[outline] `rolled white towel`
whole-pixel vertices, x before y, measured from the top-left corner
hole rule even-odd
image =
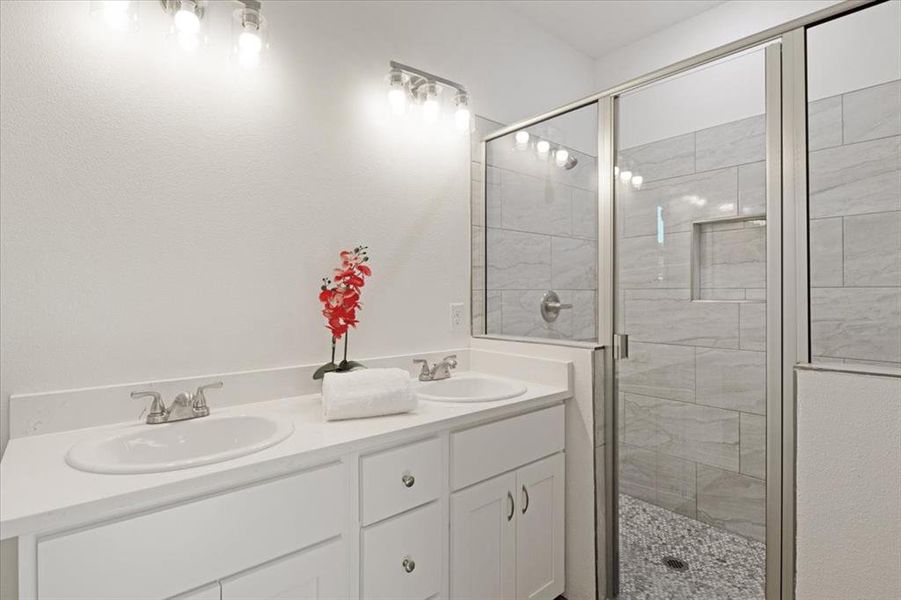
[[[336,420],[378,416],[412,411],[418,406],[418,398],[412,388],[409,373],[402,369],[392,368],[367,369],[344,373],[327,373],[324,377],[322,387],[322,399],[323,413],[326,420]]]

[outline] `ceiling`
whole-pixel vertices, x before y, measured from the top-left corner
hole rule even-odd
[[[591,58],[598,58],[618,48],[721,4],[724,0],[568,0],[546,1],[511,0],[496,3],[518,12],[549,33],[561,39]]]

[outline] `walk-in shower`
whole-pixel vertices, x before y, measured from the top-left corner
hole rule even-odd
[[[476,335],[529,337],[554,342],[591,341],[608,348],[603,376],[606,450],[596,458],[598,596],[625,599],[792,599],[794,591],[794,364],[841,363],[862,369],[898,368],[901,359],[901,2],[864,2],[839,5],[486,136],[473,189],[473,330]],[[544,310],[549,291],[556,292],[554,320]],[[574,169],[564,168],[570,158],[579,159]]]

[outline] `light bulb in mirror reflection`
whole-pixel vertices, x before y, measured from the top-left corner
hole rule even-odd
[[[618,177],[620,172],[620,170],[618,166],[614,166],[614,177]]]
[[[514,137],[516,145],[518,149],[523,149],[527,147],[530,137],[529,132],[522,130],[516,132]]]
[[[392,113],[397,116],[405,114],[407,106],[407,95],[406,90],[402,87],[391,87],[388,92],[388,100]]]
[[[639,175],[635,175],[631,177],[631,184],[633,188],[637,190],[641,189],[643,182],[643,177]]]
[[[550,145],[548,141],[544,140],[541,140],[536,143],[536,150],[540,158],[546,158],[550,150]]]
[[[464,132],[468,130],[470,125],[470,117],[471,117],[469,109],[461,106],[462,107],[458,107],[455,113],[455,122],[456,126],[459,131]]]
[[[427,98],[423,104],[423,118],[428,123],[434,123],[437,119],[440,107],[436,98]]]
[[[629,183],[631,180],[633,175],[631,171],[626,170],[622,170],[621,172],[620,170],[620,177],[621,181],[625,183]]]
[[[555,156],[555,162],[557,166],[564,167],[569,159],[569,152],[566,150],[561,148],[556,151]]]
[[[249,30],[245,30],[240,35],[238,39],[238,53],[239,63],[246,68],[255,68],[260,63],[260,55],[263,44],[258,32]]]

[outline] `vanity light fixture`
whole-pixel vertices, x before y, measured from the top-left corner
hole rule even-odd
[[[459,130],[468,131],[471,118],[470,95],[463,85],[447,79],[395,61],[390,61],[388,75],[386,79],[388,87],[388,100],[392,113],[398,116],[405,113],[408,100],[412,98],[422,109],[423,120],[428,123],[435,123],[441,111],[440,97],[443,90],[451,90],[455,92],[453,97],[455,108],[454,120]]]
[[[405,114],[407,106],[408,94],[408,90],[407,86],[408,78],[400,69],[391,69],[387,77],[388,89],[388,102],[394,115],[399,116]]]
[[[468,130],[470,126],[471,114],[469,108],[469,94],[465,91],[458,91],[454,99],[456,107],[455,116],[455,123],[458,130],[462,132]]]
[[[242,0],[243,7],[234,12],[233,24],[235,31],[234,36],[236,40],[234,50],[237,61],[240,66],[251,69],[259,65],[262,51],[266,47],[265,40],[265,23],[261,13],[261,3],[257,0]]]
[[[180,45],[187,50],[194,50],[200,45],[201,21],[205,13],[206,3],[202,0],[160,0],[161,5],[166,12],[172,15],[173,21],[173,29]]]
[[[100,20],[110,29],[114,31],[133,31],[137,29],[138,21],[138,8],[139,2],[128,0],[92,0],[90,7],[91,14]]]
[[[545,140],[539,140],[536,144],[536,150],[538,154],[539,158],[547,158],[550,150],[550,143]]]
[[[578,159],[571,155],[570,155],[568,159],[564,165],[563,165],[566,170],[571,170],[576,167],[578,163]]]

